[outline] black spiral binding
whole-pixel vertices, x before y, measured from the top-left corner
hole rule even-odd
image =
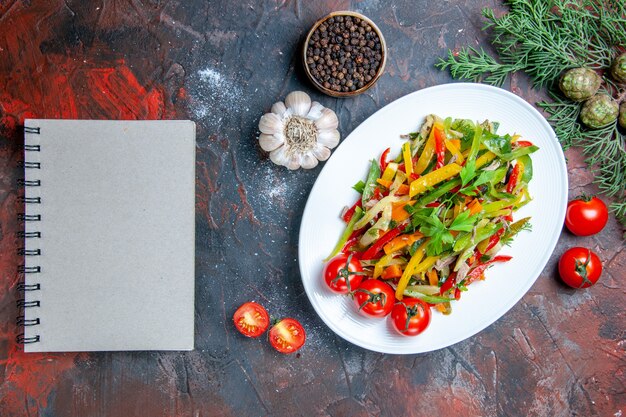
[[[25,282],[20,282],[17,286],[17,291],[21,294],[16,303],[19,315],[16,319],[16,324],[18,327],[35,326],[41,323],[40,318],[26,319],[25,313],[25,309],[29,308],[38,307],[41,305],[39,300],[26,300],[25,296],[27,292],[39,291],[41,288],[41,283],[29,284]],[[21,263],[18,267],[17,273],[24,277],[27,274],[36,274],[41,272],[41,266],[27,266]],[[18,213],[18,221],[25,223],[28,222],[39,222],[43,217],[39,214],[34,214]],[[18,344],[28,344],[35,343],[40,341],[40,335],[26,337],[24,332],[17,335],[16,340]],[[42,253],[41,249],[27,249],[21,246],[17,251],[18,255],[25,257],[40,256]],[[25,239],[37,239],[41,238],[41,231],[24,231],[17,232],[18,238]],[[28,197],[24,196],[19,198],[19,201],[25,205],[38,204],[42,204],[41,197]],[[20,179],[17,186],[30,187],[37,187],[41,186],[41,180],[32,180]],[[41,162],[24,161],[20,165],[25,169],[41,169]],[[24,144],[25,157],[29,152],[38,152],[42,149],[40,145]],[[40,134],[40,127],[24,127],[24,134]]]

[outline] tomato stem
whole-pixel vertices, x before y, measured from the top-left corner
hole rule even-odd
[[[591,252],[588,248],[588,254],[585,262],[582,262],[577,259],[575,261],[575,271],[582,277],[582,282],[579,288],[583,288],[585,284],[592,285],[593,283],[589,280],[588,276],[587,267],[591,260]]]
[[[342,278],[345,280],[347,288],[350,293],[351,290],[349,275],[366,275],[365,273],[357,271],[350,271],[349,268],[352,258],[354,254],[350,253],[347,259],[344,267],[339,269],[337,275],[331,282],[335,284]]]
[[[404,331],[408,331],[411,319],[416,316],[421,312],[421,306],[417,305],[411,306],[412,307],[407,306],[404,302],[400,303],[404,306],[406,312],[407,318],[406,317],[405,327]]]
[[[385,304],[386,300],[386,294],[382,293],[374,293],[368,290],[361,288],[358,289],[354,291],[357,292],[362,292],[368,295],[368,297],[364,302],[360,304],[359,310],[361,310],[369,303],[376,304],[380,303],[381,306]]]
[[[595,195],[588,195],[584,193],[581,194],[574,199],[579,199],[585,201],[583,202],[588,202],[595,198]]]

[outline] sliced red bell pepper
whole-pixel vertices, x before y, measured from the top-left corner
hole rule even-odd
[[[355,212],[357,207],[363,208],[362,207],[362,201],[360,198],[354,205],[345,212],[342,218],[347,223],[350,221]]]
[[[425,205],[425,207],[430,207],[428,208],[434,207],[438,207],[442,205],[440,204],[442,203],[434,201],[436,202],[432,202]]]
[[[509,181],[507,184],[507,193],[512,193],[514,189],[518,182],[518,179],[520,171],[520,165],[516,164],[513,169],[510,176]]]
[[[347,240],[342,250],[341,251],[342,253],[346,253],[351,252],[351,248],[358,242],[365,231],[365,228],[361,228],[363,229],[356,230],[352,232],[352,233]]]
[[[455,288],[454,296],[455,300],[459,300],[461,296],[461,290],[459,288]]]
[[[457,274],[456,272],[452,272],[447,278],[440,288],[440,295],[444,294],[451,289],[456,285],[456,278]]]
[[[445,152],[446,148],[445,145],[445,141],[444,132],[434,126],[435,148],[436,160],[436,164],[435,169],[438,169],[444,166]]]
[[[387,157],[390,151],[390,148],[387,148],[382,154],[380,158],[380,166],[381,172],[384,172],[388,164],[387,159]]]
[[[381,193],[380,188],[376,187],[374,190],[372,197],[372,199],[380,200],[383,196],[383,193]]]
[[[364,260],[376,259],[378,254],[382,251],[384,246],[392,240],[403,232],[407,225],[407,223],[400,225],[393,229],[389,231],[382,236],[371,246],[363,253],[361,259]]]
[[[496,262],[507,262],[513,258],[510,256],[503,255],[499,255],[486,262],[482,263],[477,266],[471,271],[468,273],[464,281],[466,286],[480,277],[489,266]]]
[[[526,147],[533,146],[533,143],[529,141],[518,141],[514,143],[519,147]]]
[[[484,253],[486,253],[490,251],[493,247],[497,245],[500,240],[500,238],[504,232],[505,227],[501,227],[496,233],[489,238],[489,241],[487,246],[485,249]],[[480,253],[479,257],[483,255],[481,254]]]
[[[414,173],[412,173],[409,177],[411,182],[416,180],[421,177],[419,176],[421,175]]]

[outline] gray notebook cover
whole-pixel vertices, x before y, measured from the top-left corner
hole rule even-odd
[[[33,343],[24,344],[25,352],[60,351],[176,350],[192,350],[194,345],[195,145],[195,124],[190,121],[140,121],[25,120],[25,161],[39,164],[25,166],[25,197],[41,200],[41,204],[25,203],[25,215],[41,216],[39,221],[25,221],[25,232],[40,232],[41,237],[25,237],[25,249],[39,256],[25,256],[25,283],[38,290],[24,291],[26,303],[35,305],[21,310],[28,326],[24,326],[24,336]]]

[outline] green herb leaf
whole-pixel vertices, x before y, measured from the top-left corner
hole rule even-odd
[[[464,186],[470,182],[473,178],[475,175],[475,160],[471,160],[466,163],[466,164],[462,169],[460,173],[460,176],[462,181],[462,185]]]
[[[483,141],[484,146],[495,154],[500,157],[507,154],[510,154],[512,149],[511,143],[511,139],[512,139],[510,135],[500,136],[489,133],[486,133],[487,137]]]
[[[479,217],[479,213],[470,217],[470,210],[465,210],[456,217],[453,221],[449,228],[451,230],[468,232],[472,231],[473,228]]]
[[[352,187],[354,190],[361,194],[363,193],[365,187],[365,183],[363,181],[359,181]]]
[[[492,171],[482,171],[478,178],[469,186],[466,187],[459,190],[460,193],[471,196],[476,195],[475,188],[487,183],[489,183],[495,178],[496,174],[496,170]],[[505,172],[506,175],[506,169]]]
[[[430,242],[426,248],[427,256],[435,256],[441,254],[444,250],[444,245],[449,246],[454,242],[454,238],[450,232],[446,228],[435,212],[433,212],[430,217],[424,219],[424,223],[420,229],[421,232],[426,236],[430,237]]]

